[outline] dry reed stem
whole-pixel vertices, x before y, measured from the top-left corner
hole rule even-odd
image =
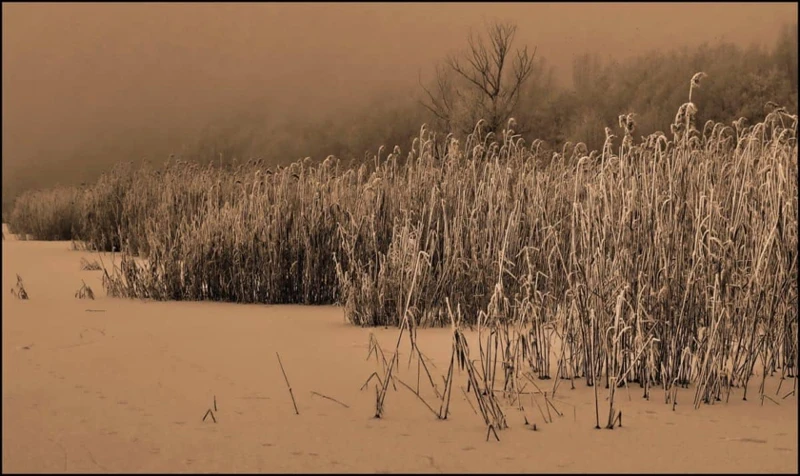
[[[299,415],[299,411],[297,407],[294,395],[286,373],[283,366],[278,352],[275,352],[286,383],[289,392],[292,400],[296,415]]]
[[[212,416],[211,417],[214,423],[217,423],[214,413],[211,409],[208,409],[204,416],[202,420],[204,422],[208,416]]]
[[[314,395],[321,397],[334,402],[344,407],[349,409],[350,407],[347,405],[338,400],[328,396],[319,393],[311,390],[311,394]]]
[[[468,396],[466,391],[463,386],[462,387],[458,387],[461,389],[464,396],[466,400],[473,412],[477,415],[478,413],[475,409],[475,408],[472,404]]]
[[[423,399],[421,395],[412,388],[400,379],[398,377],[398,382],[400,383],[416,396],[432,413],[432,414],[438,418],[439,418],[439,414]]]
[[[493,434],[496,439],[496,441],[500,441],[499,437],[493,425],[489,424],[487,428],[487,433],[486,440],[488,443],[490,435]]]
[[[384,386],[382,381],[377,373],[378,372],[373,372],[368,378],[362,386],[360,390],[364,390],[368,385],[372,378],[377,378],[378,382],[379,382],[380,386]]]

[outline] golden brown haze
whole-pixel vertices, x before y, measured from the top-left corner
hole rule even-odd
[[[796,4],[360,4],[223,4],[3,5],[2,472],[122,472],[547,473],[797,473],[798,314],[797,9]],[[518,29],[507,69],[477,51],[478,95],[431,74],[449,53],[466,47],[469,29],[498,24],[493,44],[502,52],[513,22]],[[424,83],[438,86],[444,108],[428,113],[417,102]],[[376,155],[354,169],[347,166],[366,148]],[[537,47],[536,66],[513,48]],[[111,166],[148,157],[152,167]],[[455,140],[441,140],[446,129],[457,131]]]
[[[797,16],[797,4],[559,4],[531,3],[475,4],[374,4],[11,4],[3,3],[3,132],[2,165],[4,198],[32,186],[51,186],[57,181],[73,183],[92,179],[121,158],[112,151],[99,163],[80,154],[98,143],[113,143],[160,162],[214,118],[257,106],[276,123],[291,117],[310,122],[324,114],[374,103],[384,93],[418,92],[418,75],[430,77],[437,62],[450,52],[464,47],[467,33],[491,20],[511,20],[519,26],[517,41],[538,47],[537,55],[554,67],[557,82],[568,82],[573,56],[590,52],[617,59],[653,50],[727,41],[743,45],[774,43],[779,27]]]

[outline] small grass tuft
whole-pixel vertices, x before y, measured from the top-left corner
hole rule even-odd
[[[23,282],[21,277],[17,273],[17,282],[14,288],[11,289],[11,294],[19,299],[24,300],[28,300],[29,296],[26,290],[25,290]]]
[[[86,283],[82,281],[83,284],[75,294],[75,297],[79,299],[89,299],[94,300],[95,298],[94,294],[91,288]]]
[[[84,258],[81,258],[81,271],[98,271],[102,269],[100,264],[97,260],[89,261]]]

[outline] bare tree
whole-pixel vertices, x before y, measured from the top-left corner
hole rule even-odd
[[[461,55],[449,55],[443,65],[438,65],[435,83],[430,89],[419,81],[428,99],[421,101],[422,105],[443,122],[451,131],[470,132],[479,119],[484,119],[489,130],[497,133],[505,124],[518,104],[521,90],[533,71],[536,49],[530,54],[526,46],[511,51],[517,27],[511,23],[496,23],[486,26],[488,41],[471,33],[468,38],[469,51]]]

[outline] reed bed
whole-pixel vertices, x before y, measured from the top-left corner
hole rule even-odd
[[[79,233],[96,249],[121,249],[121,261],[105,273],[104,283],[110,295],[175,300],[212,300],[251,303],[342,304],[348,321],[361,326],[396,325],[413,340],[417,327],[455,325],[451,304],[457,308],[459,325],[479,329],[479,365],[472,369],[470,385],[492,396],[499,381],[505,395],[514,395],[535,373],[540,380],[554,379],[551,397],[562,381],[582,381],[609,389],[608,428],[622,419],[613,408],[615,388],[637,382],[648,399],[654,387],[663,390],[665,401],[674,403],[677,387],[695,384],[694,404],[728,400],[732,388],[746,386],[757,369],[762,379],[769,374],[795,378],[798,370],[797,216],[798,210],[797,117],[772,104],[763,121],[748,127],[744,122],[695,124],[697,109],[690,99],[705,75],[697,74],[690,82],[689,102],[681,106],[669,132],[636,138],[635,115],[623,114],[614,130],[607,128],[604,148],[590,153],[583,143],[565,145],[560,153],[544,157],[539,140],[528,146],[513,130],[513,120],[500,136],[483,132],[481,123],[462,141],[448,135],[444,140],[423,126],[408,153],[379,151],[372,163],[350,170],[331,157],[317,165],[305,160],[271,171],[254,160],[230,170],[177,162],[160,169],[117,169],[82,195]],[[385,362],[376,410],[380,414],[394,363]],[[486,409],[484,416],[493,429],[503,429],[504,417]],[[454,333],[454,353],[464,367],[465,341]],[[18,202],[18,217],[30,212],[31,198]],[[491,398],[478,406],[496,408]]]
[[[9,231],[22,240],[60,241],[73,239],[77,233],[76,229],[80,220],[80,212],[82,205],[82,193],[77,187],[57,187],[49,190],[33,190],[22,193],[17,199],[14,207],[9,215]]]

